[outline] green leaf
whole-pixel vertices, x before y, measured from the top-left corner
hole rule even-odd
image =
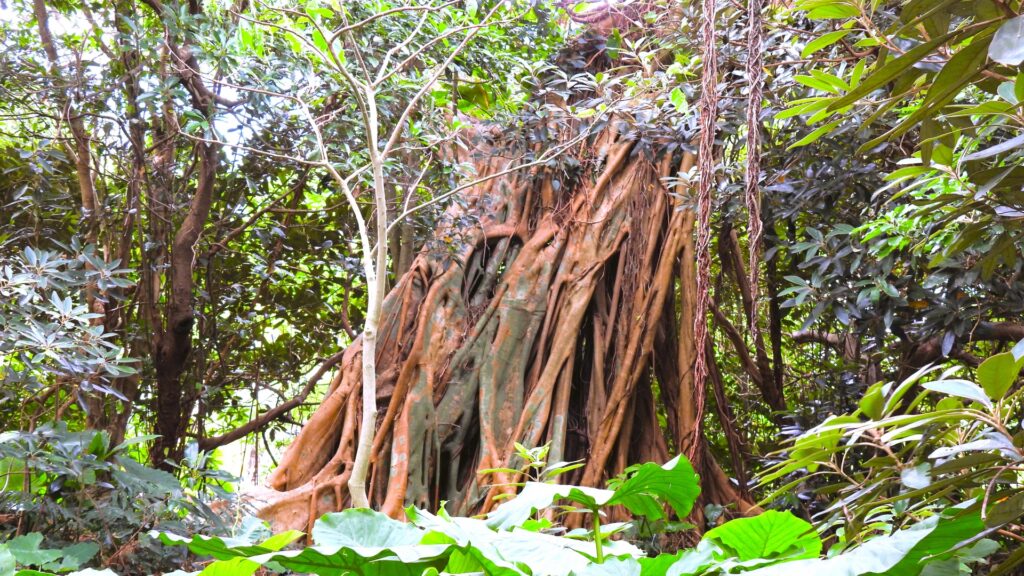
[[[487,524],[494,529],[508,530],[521,525],[537,511],[550,507],[557,499],[568,499],[591,510],[597,510],[614,496],[614,491],[589,487],[580,487],[565,485],[527,482],[521,492],[514,498],[501,504],[496,510],[487,515]]]
[[[61,550],[41,549],[39,547],[43,539],[43,535],[38,533],[31,533],[13,538],[6,543],[7,548],[16,560],[18,564],[25,566],[41,566],[62,558]]]
[[[24,482],[25,476],[25,464],[17,458],[10,457],[8,458],[0,458],[0,492],[22,491],[25,486]]]
[[[822,545],[821,539],[810,524],[787,511],[783,512],[769,510],[755,517],[734,519],[707,532],[705,538],[714,540],[734,554],[742,561],[771,558],[788,553],[793,554],[792,559],[815,558],[820,553]]]
[[[872,149],[880,143],[898,136],[917,126],[923,119],[933,114],[950,102],[968,85],[975,80],[984,68],[986,53],[993,27],[989,27],[975,35],[967,46],[959,50],[943,67],[929,88],[924,100],[913,113],[906,117],[896,126],[884,134],[862,145],[859,149],[862,152]]]
[[[681,520],[687,516],[700,493],[699,479],[689,461],[685,456],[680,455],[662,466],[652,463],[646,463],[640,466],[635,473],[615,490],[613,497],[605,505],[623,505],[633,513],[655,520],[663,518],[664,514],[661,501],[667,502]]]
[[[462,567],[469,571],[482,571],[489,575],[507,576],[520,576],[523,572],[517,566],[527,566],[533,574],[555,573],[559,574],[578,573],[585,569],[597,552],[593,542],[518,529],[511,531],[495,531],[484,521],[472,518],[448,517],[443,511],[436,516],[424,511],[410,508],[405,512],[413,523],[429,531],[422,543],[448,542],[458,547],[446,571],[454,573],[453,567]],[[606,541],[604,547],[607,555],[642,557],[642,551],[624,541]]]
[[[444,566],[451,547],[447,545],[421,545],[394,551],[383,551],[379,554],[366,556],[361,554],[366,549],[341,548],[314,546],[299,550],[287,551],[249,558],[253,561],[265,565],[272,562],[294,572],[315,574],[321,576],[348,576],[356,573],[362,576],[420,576],[426,570],[430,568],[440,569]]]
[[[884,397],[882,388],[885,383],[879,382],[869,387],[859,403],[859,407],[867,416],[873,420],[877,420],[881,418],[883,413]]]
[[[589,564],[585,569],[577,572],[573,571],[573,576],[642,576],[643,573],[641,565],[636,559],[630,558],[609,558],[601,564],[593,563]]]
[[[1024,515],[1024,491],[1020,491],[1003,500],[999,501],[987,510],[985,520],[985,525],[989,527],[997,527],[1014,521]]]
[[[347,509],[341,512],[326,514],[315,523],[312,533],[314,543],[323,546],[374,547],[379,548],[418,544],[423,536],[423,531],[413,525],[397,521],[384,514],[368,509]]]
[[[81,542],[64,547],[60,550],[63,555],[63,558],[57,571],[65,571],[76,570],[93,558],[98,553],[100,548],[98,544],[94,542]]]
[[[0,544],[0,576],[12,576],[15,571],[15,558],[8,548],[6,544]]]
[[[849,34],[851,30],[839,30],[824,34],[812,40],[805,46],[801,52],[801,57],[806,58],[812,54],[837,42]]]
[[[812,88],[833,94],[839,94],[840,92],[837,88],[830,83],[820,78],[812,76],[797,75],[792,78],[799,83]]]
[[[997,88],[997,94],[1010,104],[1016,106],[1020,101],[1018,97],[1017,98],[1014,82],[1001,82]]]
[[[976,440],[951,446],[940,447],[931,452],[928,457],[934,459],[945,458],[965,452],[986,452],[994,450],[998,450],[1002,451],[1011,447],[1007,442],[1002,442],[993,438],[983,438]]]
[[[716,563],[716,558],[720,557],[723,553],[713,541],[706,539],[702,539],[695,548],[682,551],[679,555],[679,559],[669,567],[666,576],[688,576],[696,574],[704,574],[706,570]]]
[[[177,479],[171,474],[162,470],[150,468],[139,463],[130,457],[120,456],[116,456],[115,460],[120,466],[124,468],[124,473],[135,479],[140,479],[172,492],[176,493],[181,491],[181,486]],[[115,471],[115,474],[121,474],[121,471]]]
[[[655,557],[640,557],[639,562],[641,569],[640,576],[661,576],[667,574],[669,567],[680,561],[684,556],[693,551],[692,549],[685,549],[672,554],[662,553]]]
[[[636,472],[614,491],[595,488],[528,482],[520,494],[488,515],[487,522],[491,527],[507,530],[521,525],[537,511],[550,507],[557,499],[567,499],[591,510],[598,510],[601,506],[623,505],[633,513],[656,520],[664,517],[661,501],[667,502],[681,519],[688,514],[700,491],[698,478],[688,460],[681,455],[662,466],[649,462],[638,467]]]
[[[675,87],[670,93],[670,100],[676,109],[677,112],[684,113],[687,109],[687,100],[685,95],[679,87]]]
[[[807,15],[810,19],[841,19],[855,17],[860,13],[855,6],[844,4],[835,4],[823,6],[810,10]]]
[[[746,576],[859,576],[863,575],[916,576],[921,573],[925,559],[940,554],[936,560],[946,560],[942,555],[954,547],[983,531],[984,527],[977,512],[957,517],[937,515],[921,521],[907,529],[896,531],[890,535],[877,537],[868,540],[862,545],[826,559],[806,559],[783,563],[747,572]]]
[[[966,380],[958,379],[949,379],[922,384],[925,389],[969,399],[978,402],[990,410],[993,406],[991,401],[984,390],[975,384]]]
[[[292,571],[327,576],[341,576],[356,572],[364,576],[382,575],[419,576],[429,568],[442,569],[453,549],[450,543],[421,543],[427,533],[416,526],[396,521],[381,513],[367,509],[350,509],[339,513],[327,514],[316,522],[312,532],[315,545],[299,550],[290,550],[251,556],[247,559],[262,565],[274,563]]]
[[[926,365],[898,385],[887,397],[884,408],[882,411],[884,415],[889,415],[898,408],[903,398],[919,380],[929,373],[939,369],[939,366],[930,366]]]
[[[988,51],[989,58],[999,63],[1010,66],[1016,66],[1024,62],[1024,16],[1018,16],[1003,23],[995,34]]]
[[[206,566],[199,574],[199,576],[251,576],[260,568],[261,564],[243,557],[237,557],[227,560],[216,561]]]
[[[304,532],[294,530],[290,530],[272,536],[260,543],[258,546],[267,550],[273,551],[277,551],[294,542],[303,536],[304,536]]]
[[[815,141],[827,133],[832,131],[843,119],[837,119],[830,123],[822,126],[813,131],[809,134],[795,143],[790,145],[787,150],[807,145]]]
[[[218,560],[228,560],[238,557],[254,556],[273,552],[279,549],[260,545],[253,545],[250,540],[241,538],[224,538],[197,534],[186,537],[167,532],[151,531],[148,535],[159,540],[165,545],[172,546],[187,546],[190,551],[200,556],[210,556]],[[288,531],[268,539],[265,543],[271,546],[283,546],[298,538],[303,533],[294,531]],[[284,544],[280,543],[287,540]]]
[[[926,462],[913,467],[907,468],[901,471],[900,476],[901,483],[908,488],[913,490],[926,488],[931,484],[932,480],[930,473],[931,469],[931,465]]]
[[[1006,352],[988,358],[978,367],[976,375],[978,382],[991,400],[998,401],[1003,397],[1016,380],[1024,364],[1024,360],[1019,361],[1015,359],[1012,353]]]
[[[906,70],[930,54],[937,48],[942,45],[958,33],[948,33],[916,46],[902,55],[890,61],[880,64],[880,68],[861,81],[857,88],[853,89],[844,96],[836,100],[829,106],[829,110],[837,110],[853,103],[895,79]]]

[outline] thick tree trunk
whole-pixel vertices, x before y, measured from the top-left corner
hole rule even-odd
[[[207,219],[212,201],[219,151],[219,146],[207,143],[198,143],[199,173],[196,188],[187,215],[179,227],[172,243],[168,278],[170,290],[164,327],[157,335],[153,358],[157,378],[155,431],[160,436],[155,443],[152,455],[154,465],[169,469],[168,460],[179,460],[181,456],[181,440],[184,436],[192,409],[198,396],[196,392],[187,393],[181,381],[191,347],[192,329],[195,319],[192,303],[194,282],[193,273],[196,245]]]
[[[469,189],[442,219],[437,231],[386,298],[375,353],[380,414],[374,439],[368,490],[371,505],[397,517],[408,504],[434,509],[444,500],[453,514],[486,512],[514,478],[480,476],[476,470],[513,465],[513,441],[532,446],[551,443],[551,460],[587,460],[586,467],[563,479],[597,486],[633,462],[666,459],[693,439],[695,412],[693,408],[693,217],[664,186],[662,178],[693,165],[693,156],[651,158],[610,129],[576,159],[586,168],[577,180],[552,186],[552,176],[542,170],[503,175]],[[301,431],[268,481],[272,489],[261,513],[278,527],[304,527],[320,514],[349,505],[347,489],[359,433],[362,341],[357,340],[348,350],[322,404]],[[703,447],[696,447],[706,492],[715,502],[741,502],[739,494]],[[496,174],[517,152],[494,145],[477,149],[477,176]],[[663,429],[657,416],[665,412],[672,426]]]

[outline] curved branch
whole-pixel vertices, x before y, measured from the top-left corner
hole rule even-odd
[[[342,360],[345,350],[341,350],[325,360],[320,365],[310,378],[297,396],[276,406],[243,425],[222,435],[200,439],[198,443],[200,451],[208,451],[233,442],[244,437],[253,432],[261,429],[273,420],[283,418],[290,411],[304,402],[324,374]]]

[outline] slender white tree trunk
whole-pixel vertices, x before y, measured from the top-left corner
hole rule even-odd
[[[377,147],[379,138],[375,94],[371,88],[366,90],[368,145],[372,171],[376,224],[376,244],[371,250],[369,237],[363,237],[364,255],[363,260],[368,292],[367,312],[362,335],[362,393],[363,409],[355,460],[348,484],[353,507],[369,507],[366,489],[366,480],[376,427],[377,410],[376,401],[377,384],[375,351],[383,301],[386,295],[386,283],[388,244],[388,219],[386,189],[383,171],[384,159]]]

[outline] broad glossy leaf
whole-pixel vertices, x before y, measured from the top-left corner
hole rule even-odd
[[[413,525],[397,521],[379,512],[364,508],[343,510],[342,512],[326,514],[316,521],[312,533],[314,544],[322,546],[348,546],[385,548],[394,546],[413,545],[418,544],[423,536],[424,532]]]
[[[999,63],[1010,66],[1016,66],[1024,62],[1024,16],[1018,16],[1003,23],[994,36],[988,54],[991,59]]]
[[[181,485],[175,477],[170,473],[145,466],[141,464],[129,457],[119,455],[114,458],[124,468],[124,472],[116,470],[114,472],[115,476],[126,474],[131,477],[144,480],[169,491],[175,493],[181,492]]]
[[[319,544],[299,550],[273,551],[252,555],[251,550],[264,547],[249,545],[230,547],[224,543],[212,544],[216,539],[206,539],[199,542],[199,548],[205,551],[213,549],[223,558],[222,562],[212,564],[206,569],[215,571],[210,574],[231,574],[229,568],[248,575],[260,566],[272,563],[296,572],[315,574],[321,576],[341,576],[355,572],[367,576],[385,575],[418,576],[429,568],[443,568],[452,550],[450,543],[420,544],[426,532],[412,525],[399,522],[375,511],[364,509],[351,509],[340,513],[326,515],[314,525],[314,539]],[[263,543],[275,547],[289,542],[301,534],[293,531],[282,537],[272,537]],[[184,539],[173,535],[159,534],[162,539],[177,543]],[[190,542],[190,549],[196,545]]]
[[[638,561],[641,567],[640,576],[661,576],[665,575],[670,567],[680,561],[683,556],[691,552],[690,548],[678,551],[674,554],[662,553],[655,557],[641,557]]]
[[[662,466],[652,463],[642,464],[633,475],[614,490],[530,482],[526,483],[521,493],[488,515],[487,523],[492,527],[508,530],[523,523],[537,511],[549,507],[558,499],[567,499],[591,510],[596,510],[603,506],[623,505],[633,513],[655,519],[664,517],[661,500],[667,502],[681,519],[688,514],[699,493],[699,480],[688,460],[680,456]]]
[[[93,558],[99,552],[100,546],[94,542],[81,542],[60,548],[63,556],[58,571],[76,570]]]
[[[899,406],[902,399],[912,388],[919,380],[929,373],[939,369],[939,366],[924,366],[912,375],[899,384],[892,392],[888,394],[883,411],[884,415],[889,415]]]
[[[702,539],[695,548],[683,551],[678,555],[678,559],[667,569],[666,576],[689,576],[703,573],[716,562],[716,558],[721,556],[722,552],[712,540]]]
[[[41,566],[57,560],[62,557],[62,551],[53,549],[41,549],[40,545],[43,539],[43,535],[35,532],[13,538],[6,542],[6,547],[18,563],[25,566]]]
[[[406,513],[414,524],[430,531],[424,542],[449,542],[459,547],[462,554],[469,556],[489,574],[520,573],[516,566],[526,566],[534,573],[561,575],[584,570],[597,553],[593,542],[560,537],[519,529],[494,531],[485,521],[470,518],[452,517],[441,514],[435,515],[419,510],[407,509]],[[624,541],[608,541],[604,549],[608,556],[622,556],[643,557],[642,551]],[[439,534],[445,538],[438,541]]]
[[[991,410],[993,404],[983,389],[972,382],[960,379],[949,379],[925,383],[923,386],[925,389],[960,397],[975,401]]]
[[[934,467],[932,472],[937,475],[945,474],[979,466],[983,466],[1000,460],[999,456],[994,454],[981,452],[968,454],[945,462]]]
[[[997,401],[1002,398],[1016,380],[1024,363],[1015,359],[1012,353],[1008,352],[989,357],[977,368],[977,379],[990,399]],[[1024,144],[1024,137],[1021,138],[1022,144]]]
[[[614,490],[614,496],[605,504],[610,505],[623,505],[633,513],[656,520],[664,517],[661,501],[667,502],[679,518],[686,518],[700,493],[699,479],[688,459],[680,455],[662,466],[652,463],[646,463],[640,466],[634,474]]]
[[[642,568],[640,564],[636,559],[630,558],[610,558],[605,560],[602,564],[592,563],[582,570],[573,572],[573,576],[643,576]]]
[[[596,488],[531,482],[527,482],[521,492],[514,498],[501,504],[498,508],[487,515],[487,524],[493,528],[508,530],[520,525],[532,516],[535,512],[549,507],[558,499],[568,499],[589,509],[597,509],[609,501],[614,495],[614,491]]]
[[[964,161],[973,161],[988,158],[1019,149],[1022,146],[1024,146],[1024,134],[1002,142],[970,154],[966,155],[961,159]]]
[[[383,550],[376,554],[364,555],[363,553],[372,552],[372,548],[364,548],[356,549],[347,547],[313,546],[298,550],[286,551],[252,557],[248,560],[264,565],[272,562],[294,572],[315,574],[319,576],[343,576],[355,573],[365,576],[419,576],[427,569],[431,567],[439,569],[446,563],[451,547],[447,545],[419,545],[391,550]]]
[[[995,439],[987,438],[968,442],[954,446],[938,448],[929,454],[929,458],[935,459],[940,458],[945,458],[965,452],[987,451],[996,450],[1002,450],[1006,448],[1006,444]]]
[[[251,540],[243,538],[224,538],[197,534],[187,537],[167,532],[152,531],[148,534],[154,538],[159,539],[163,544],[171,546],[187,546],[189,550],[198,555],[210,556],[219,560],[227,560],[237,557],[252,556],[274,552],[293,542],[302,536],[302,532],[292,530],[275,535],[260,544],[251,544]]]
[[[817,557],[821,550],[822,544],[820,538],[811,525],[787,511],[783,512],[771,510],[754,517],[734,519],[707,532],[705,538],[716,541],[742,561],[771,558],[792,553],[792,559]]]
[[[871,386],[864,394],[859,403],[859,408],[870,418],[874,420],[880,419],[883,415],[884,397],[882,388],[884,384],[880,382]]]
[[[972,513],[958,517],[942,517],[937,515],[922,521],[907,529],[897,531],[890,535],[873,538],[859,546],[827,559],[807,559],[783,563],[747,572],[748,576],[860,576],[865,575],[918,576],[924,567],[922,560],[935,555],[942,555],[958,544],[980,533],[985,528],[978,513]],[[940,556],[939,561],[946,559]]]
[[[13,555],[9,550],[5,544],[0,544],[0,576],[12,576],[15,571],[15,559]]]
[[[237,557],[227,560],[216,561],[206,566],[199,574],[199,576],[251,576],[260,568],[260,564],[244,557]]]

